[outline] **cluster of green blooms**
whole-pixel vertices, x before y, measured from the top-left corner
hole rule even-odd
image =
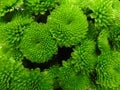
[[[3,90],[53,90],[53,79],[52,75],[50,75],[49,71],[40,72],[40,70],[39,69],[31,70],[25,69],[20,61],[15,61],[12,57],[8,59],[8,58],[2,56],[0,59],[1,59],[0,62],[1,63],[0,68],[0,89]]]
[[[61,88],[61,90],[120,90],[120,0],[6,0],[0,0],[0,90],[56,90]],[[59,49],[64,47],[72,49],[72,51],[69,58],[59,61]],[[30,63],[24,62],[26,60],[36,65],[32,69],[25,66]],[[43,23],[41,20],[47,21]],[[66,52],[62,52],[62,53],[66,55]]]

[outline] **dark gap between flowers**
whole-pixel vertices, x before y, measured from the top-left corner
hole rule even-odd
[[[59,46],[58,50],[58,54],[53,56],[52,59],[51,58],[48,62],[42,63],[31,62],[31,61],[25,58],[23,60],[23,64],[25,68],[33,69],[38,68],[40,68],[41,71],[44,71],[44,69],[48,69],[53,66],[56,65],[62,66],[62,62],[63,60],[67,61],[71,56],[71,54],[73,51],[73,47],[69,48],[65,47],[60,48]]]
[[[9,12],[7,12],[4,16],[0,18],[3,22],[7,23],[11,21],[13,17],[13,16],[16,12],[16,9],[15,11]]]
[[[95,23],[95,20],[94,19],[90,17],[90,13],[91,14],[94,12],[88,8],[83,8],[85,9],[82,9],[84,13],[87,17],[88,22],[89,21],[93,21],[91,22]]]
[[[39,23],[46,23],[47,22],[47,18],[50,14],[50,11],[49,10],[44,13],[46,14],[42,14],[34,15],[33,13],[34,19],[35,21]]]
[[[95,19],[90,18],[92,17],[87,17],[88,22],[89,21],[92,21],[92,23],[95,23]]]
[[[34,16],[34,20],[39,23],[47,23],[47,18],[50,14],[50,12],[52,12],[55,8],[56,7],[52,7],[52,8],[47,10],[44,14],[40,14],[40,12],[38,15],[32,14]],[[60,3],[59,2],[55,2],[56,6],[60,6]]]
[[[89,74],[90,76],[90,80],[95,84],[96,84],[97,74],[96,70],[95,70]]]
[[[98,44],[96,44],[96,54],[99,55],[101,54],[101,52],[99,48],[98,49]]]
[[[64,90],[60,87],[59,87],[54,90]]]
[[[108,37],[108,42],[109,44],[111,49],[113,50],[113,44],[112,39],[111,41]]]

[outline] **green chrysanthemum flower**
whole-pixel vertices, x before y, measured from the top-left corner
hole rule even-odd
[[[0,59],[0,64],[1,62],[0,69],[0,89],[3,90],[9,90],[7,89],[12,90],[13,90],[11,84],[12,86],[12,84],[14,81],[14,79],[20,76],[24,70],[24,68],[21,64],[20,62],[15,62],[15,60],[13,60],[13,58],[8,59],[3,57],[1,58]]]
[[[42,14],[46,13],[44,12],[48,10],[49,9],[53,9],[51,8],[55,7],[55,1],[57,0],[24,0],[25,8],[29,11],[36,14],[36,15],[40,13]]]
[[[52,29],[50,30],[52,35],[53,35],[53,38],[55,38],[59,46],[62,46],[71,47],[69,46],[77,44],[82,41],[83,38],[84,40],[87,30],[88,24],[86,18],[86,17],[83,13],[78,6],[74,5],[70,5],[72,4],[68,5],[64,4],[65,5],[62,5],[54,10],[48,18],[48,24]]]
[[[115,51],[111,51],[109,52],[110,51],[106,52],[100,55],[99,57],[99,61],[96,68],[97,76],[97,78],[96,83],[100,85],[101,87],[112,88],[118,87],[120,84],[120,53]]]
[[[16,79],[15,77],[13,84],[12,82],[13,89],[11,90],[53,90],[53,79],[51,75],[50,75],[48,71],[40,72],[40,70],[38,69],[34,69],[36,70],[29,70],[24,74],[20,76],[19,75]]]
[[[101,0],[89,0],[90,4],[89,5],[90,10],[94,11],[93,12],[90,16],[91,16],[91,18],[95,19],[95,25],[97,28],[106,27],[110,26],[110,25],[114,24],[114,18],[115,20],[114,13],[112,6],[112,2],[113,4],[112,0],[105,0],[107,1]]]
[[[8,1],[4,0],[0,0],[0,17],[3,16],[8,12],[14,11],[14,9],[22,5],[23,4],[23,0],[6,0]]]
[[[119,86],[120,84],[120,53],[116,51],[111,51],[110,46],[108,42],[109,33],[108,30],[105,29],[101,31],[98,37],[98,46],[101,51],[101,54],[98,59],[98,63],[96,68],[97,76],[96,83],[100,85],[100,86],[104,88],[104,87],[107,88],[114,88]]]
[[[26,69],[23,67],[21,62],[17,62],[12,58],[8,59],[3,57],[1,58],[0,59],[0,64],[1,62],[0,69],[0,89],[3,90],[9,90],[7,89],[12,90],[53,90],[53,78],[51,74],[49,74],[49,71],[40,72],[40,70],[39,69],[31,70]]]
[[[33,21],[32,18],[31,19],[28,15],[21,13],[17,13],[12,19],[12,21],[4,24],[0,25],[0,42],[4,45],[5,44],[13,48],[18,48],[18,47],[23,36],[23,34],[27,26]]]
[[[89,88],[90,82],[89,77],[88,76],[83,74],[84,75],[81,74],[77,75],[72,67],[72,64],[68,62],[63,62],[63,68],[62,66],[59,70],[59,74],[58,72],[59,76],[59,82],[60,86],[64,89],[62,90],[87,90]]]
[[[94,69],[94,65],[95,65],[97,60],[97,56],[95,50],[96,52],[95,48],[96,50],[96,45],[95,47],[96,43],[93,41],[89,40],[85,40],[83,43],[82,42],[80,46],[76,46],[76,49],[75,47],[74,51],[71,56],[72,56],[73,59],[72,62],[73,63],[76,70],[77,71],[84,71],[87,72],[85,71],[89,72]]]
[[[43,24],[33,23],[32,23],[30,27],[28,27],[26,31],[22,41],[21,44],[21,50],[26,58],[32,61],[33,62],[38,62],[42,63],[47,61],[50,60],[54,53],[55,55],[57,52],[57,47],[56,43],[52,38],[50,33],[49,32],[49,28],[47,28],[47,26]]]

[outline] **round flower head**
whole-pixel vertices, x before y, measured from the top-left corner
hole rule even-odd
[[[6,23],[2,25],[0,25],[0,42],[4,45],[5,44],[13,48],[18,48],[18,47],[23,36],[23,33],[28,25],[32,22],[32,18],[29,18],[31,17],[27,15],[23,12],[19,12],[15,14],[10,22]]]
[[[30,27],[28,27],[21,42],[20,48],[23,53],[25,57],[33,62],[37,62],[42,63],[47,61],[50,60],[54,53],[55,55],[57,52],[57,46],[55,42],[52,38],[48,30],[50,28],[47,28],[47,26],[43,24],[32,23]]]
[[[118,87],[120,84],[120,53],[115,51],[107,51],[109,52],[105,52],[100,55],[98,59],[99,61],[96,68],[97,75],[96,84],[99,84],[101,87],[112,88]]]
[[[74,48],[74,53],[73,51],[71,55],[73,59],[71,62],[73,63],[76,70],[76,71],[80,72],[78,71],[86,71],[87,73],[92,71],[94,69],[94,65],[95,65],[97,60],[97,56],[95,52],[96,47],[95,46],[96,43],[93,41],[89,40],[85,40],[82,44],[81,42],[81,45],[77,46]]]
[[[98,28],[104,27],[108,27],[109,25],[114,24],[114,14],[112,6],[112,1],[114,0],[90,0],[89,3],[90,1],[89,5],[90,11],[91,9],[93,13],[90,15],[92,19],[93,18],[95,21],[95,26]]]
[[[79,74],[77,75],[74,70],[74,68],[73,68],[71,63],[69,62],[70,60],[66,62],[64,60],[63,65],[63,66],[59,68],[59,73],[58,71],[59,76],[58,80],[60,85],[61,86],[63,90],[87,90],[90,84],[90,81],[88,76],[83,74]]]
[[[12,85],[13,82],[15,82],[14,79],[15,79],[21,75],[22,75],[23,71],[24,73],[24,68],[21,63],[22,62],[14,62],[16,61],[12,58],[8,59],[3,57],[1,58],[0,59],[0,64],[1,62],[0,69],[0,89],[3,90],[9,90],[7,89],[13,90]]]
[[[62,46],[71,47],[69,46],[77,44],[82,41],[83,38],[84,40],[87,30],[88,24],[86,18],[86,17],[83,13],[78,6],[69,4],[68,5],[64,4],[63,5],[59,5],[61,6],[55,9],[55,10],[51,12],[50,16],[49,16],[47,21],[49,26],[50,26],[51,30],[50,31],[53,37],[54,38],[55,38],[58,44],[58,45],[62,47]]]

